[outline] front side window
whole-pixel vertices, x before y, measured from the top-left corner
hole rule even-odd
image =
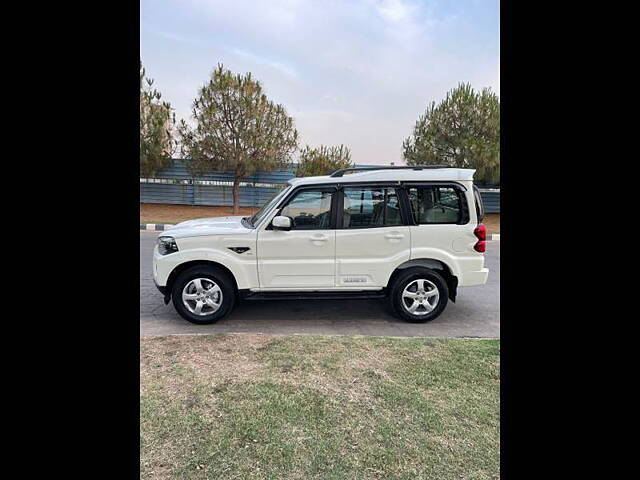
[[[462,206],[462,201],[459,190],[451,187],[433,186],[423,186],[419,187],[409,187],[408,194],[414,219],[417,224],[454,224],[461,223],[463,211]]]
[[[291,217],[292,221],[292,230],[314,230],[329,229],[331,213],[332,193],[327,191],[303,190],[298,193],[281,211],[279,215]]]
[[[343,223],[342,228],[370,228],[384,226],[394,226],[403,224],[400,211],[400,206],[397,193],[394,188],[380,187],[344,187],[344,194]]]

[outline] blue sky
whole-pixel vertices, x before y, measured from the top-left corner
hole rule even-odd
[[[218,63],[237,73],[251,72],[262,84],[269,98],[284,105],[294,120],[303,146],[346,144],[356,163],[402,163],[402,141],[409,135],[416,120],[430,102],[442,99],[446,92],[461,82],[469,82],[476,88],[489,87],[500,94],[499,1],[450,0],[445,2],[409,0],[141,0],[141,58],[149,76],[155,79],[155,85],[175,108],[177,117],[190,121],[192,100]]]

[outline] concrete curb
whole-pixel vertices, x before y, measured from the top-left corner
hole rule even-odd
[[[163,231],[175,225],[172,224],[140,224],[140,230],[157,231]]]
[[[173,224],[140,224],[140,230],[155,231],[163,231],[175,225]],[[487,234],[487,240],[492,241],[500,241],[500,234]]]

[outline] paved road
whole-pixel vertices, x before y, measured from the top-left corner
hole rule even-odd
[[[391,315],[385,308],[383,300],[246,301],[242,303],[227,317],[215,324],[202,326],[191,324],[178,315],[171,304],[165,306],[161,295],[154,286],[152,276],[152,252],[158,233],[140,231],[140,336],[205,333],[324,334],[403,336],[464,337],[500,337],[500,241],[488,242],[487,261],[490,272],[487,284],[479,287],[459,288],[457,303],[449,302],[443,314],[434,321],[424,324],[409,324]]]

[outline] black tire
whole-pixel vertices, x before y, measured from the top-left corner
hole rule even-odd
[[[437,272],[433,270],[425,268],[410,268],[398,275],[390,289],[390,296],[389,300],[392,305],[396,315],[410,323],[424,323],[435,319],[442,313],[448,303],[449,292],[447,284],[443,277]],[[438,288],[438,296],[437,301],[433,300],[435,305],[431,311],[427,312],[427,307],[423,306],[419,306],[416,314],[409,312],[406,306],[409,301],[403,299],[403,293],[406,287],[415,281],[422,279],[426,280]],[[429,284],[425,283],[425,291],[433,291]]]
[[[179,274],[175,280],[172,287],[172,301],[177,312],[184,318],[190,322],[196,324],[212,324],[224,317],[232,310],[236,302],[236,294],[233,281],[226,272],[219,268],[213,266],[201,265],[196,265]],[[193,280],[198,278],[210,280],[219,286],[221,291],[222,297],[221,303],[218,309],[208,314],[200,315],[191,312],[185,305],[182,298],[183,289]],[[206,309],[211,309],[211,307],[202,307]],[[214,295],[214,299],[220,298]]]

